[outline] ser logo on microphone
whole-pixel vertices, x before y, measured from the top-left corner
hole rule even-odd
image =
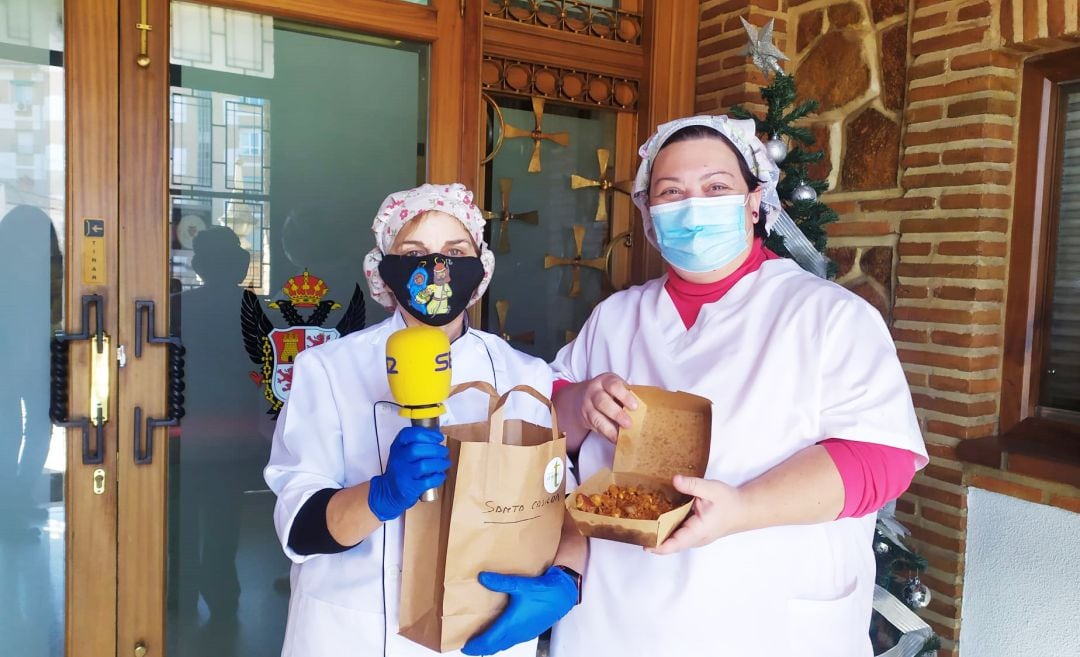
[[[445,352],[435,356],[434,361],[434,372],[442,372],[451,369],[451,357],[450,352]],[[391,356],[386,356],[386,370],[387,374],[398,374],[397,363],[397,359]]]

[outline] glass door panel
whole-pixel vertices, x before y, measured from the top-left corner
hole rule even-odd
[[[277,411],[288,394],[292,358],[305,347],[339,336],[362,325],[349,314],[367,299],[361,259],[374,245],[369,224],[386,194],[415,185],[424,178],[427,125],[428,46],[317,28],[247,13],[174,1],[172,8],[169,151],[171,324],[186,348],[186,416],[170,441],[168,527],[167,642],[171,656],[274,655],[281,650],[289,593],[289,564],[279,545],[271,522],[274,498],[262,480]],[[387,316],[379,304],[367,303],[360,317],[369,324]]]
[[[496,274],[488,291],[485,309],[487,330],[503,334],[515,347],[549,361],[580,328],[594,307],[610,290],[606,271],[581,264],[604,256],[609,239],[614,190],[600,191],[597,186],[571,187],[574,173],[591,182],[601,182],[600,161],[607,161],[603,179],[614,181],[617,112],[573,107],[548,102],[542,106],[542,131],[558,140],[545,139],[540,144],[539,171],[535,171],[534,141],[530,137],[506,138],[487,171],[487,209],[502,214],[504,197],[513,216],[507,221],[491,220],[489,240],[496,255]],[[536,122],[535,111],[529,99],[496,97],[506,124],[531,132]],[[600,209],[600,196],[604,196],[604,210]]]
[[[17,283],[17,287],[0,296],[0,350],[3,361],[0,378],[0,635],[4,654],[38,657],[63,655],[65,624],[66,505],[65,488],[67,439],[65,430],[50,422],[50,335],[63,328],[64,244],[66,240],[65,131],[62,6],[60,0],[4,0],[0,14],[0,280]]]

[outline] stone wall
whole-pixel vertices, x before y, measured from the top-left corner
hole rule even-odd
[[[759,26],[774,17],[778,46],[791,58],[784,70],[795,73],[801,94],[824,100],[821,113],[809,122],[829,154],[819,173],[827,176],[833,189],[824,198],[842,217],[829,231],[831,255],[842,266],[839,281],[876,305],[890,324],[909,381],[932,460],[898,504],[898,518],[914,531],[915,544],[931,563],[926,579],[935,596],[923,615],[945,641],[944,654],[957,654],[966,534],[966,488],[973,486],[1080,513],[1080,489],[979,467],[960,465],[955,446],[962,440],[995,434],[998,423],[1008,244],[1013,196],[1020,72],[1025,56],[1080,46],[1077,0],[702,0],[696,110],[721,114],[735,102],[755,102],[762,75],[736,52],[745,43],[739,15]]]
[[[773,18],[777,45],[791,57],[784,70],[796,72],[800,98],[815,98],[821,103],[817,115],[808,123],[825,155],[824,161],[810,168],[811,175],[830,181],[830,204],[845,217],[858,209],[868,213],[891,213],[906,202],[888,201],[903,194],[899,184],[903,114],[906,86],[908,34],[907,0],[787,0],[706,2],[702,3],[696,109],[702,112],[723,112],[738,101],[762,109],[758,88],[765,83],[763,75],[737,52],[747,41],[739,17],[760,25]],[[845,232],[831,234],[831,255],[841,268],[838,280],[875,305],[891,320],[896,288],[897,236],[891,225],[876,221]],[[866,199],[865,208],[857,204],[859,199]]]

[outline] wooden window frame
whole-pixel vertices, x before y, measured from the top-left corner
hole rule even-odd
[[[1058,194],[1062,163],[1058,147],[1064,126],[1062,89],[1066,84],[1080,80],[1080,48],[1028,59],[1023,67],[1015,170],[1017,174],[1013,206],[1000,404],[999,435],[961,442],[957,450],[961,460],[1007,471],[1080,487],[1080,422],[1068,417],[1045,417],[1038,412],[1040,378],[1046,362],[1055,258]]]

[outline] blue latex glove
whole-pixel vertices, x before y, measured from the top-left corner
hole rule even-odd
[[[446,479],[445,471],[451,466],[448,447],[441,444],[445,437],[437,430],[416,426],[410,426],[400,430],[391,446],[384,474],[372,478],[369,489],[368,504],[373,513],[384,522],[398,517],[416,503],[425,490],[439,487]]]
[[[578,598],[577,584],[569,574],[554,566],[539,577],[527,577],[487,572],[481,572],[478,577],[479,582],[489,590],[509,594],[510,600],[508,606],[489,628],[469,640],[461,650],[466,655],[490,655],[537,637],[565,615],[574,607]]]

